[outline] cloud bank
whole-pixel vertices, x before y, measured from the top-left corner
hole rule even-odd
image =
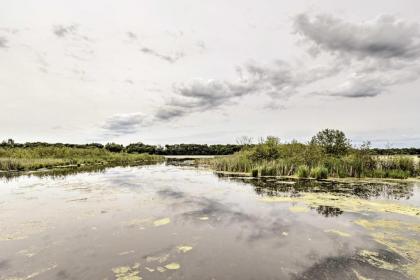
[[[117,116],[111,118],[105,128],[118,133],[131,133],[141,124],[168,121],[194,113],[217,109],[227,104],[232,104],[248,95],[264,95],[272,98],[271,109],[282,109],[284,101],[293,96],[302,92],[303,88],[321,80],[330,79],[328,88],[313,90],[312,93],[343,98],[371,98],[387,92],[389,87],[414,81],[420,77],[420,28],[418,23],[412,23],[387,15],[380,16],[373,20],[359,23],[346,22],[342,19],[327,15],[312,16],[301,14],[293,18],[294,32],[308,48],[307,50],[313,60],[302,66],[278,60],[268,65],[251,62],[237,68],[237,79],[232,81],[225,80],[197,79],[190,82],[173,85],[173,95],[147,122],[134,116],[121,118]],[[142,48],[142,52],[165,60],[172,63],[181,57],[163,55],[149,48]],[[327,57],[328,63],[324,66],[312,66],[316,58],[322,55]]]

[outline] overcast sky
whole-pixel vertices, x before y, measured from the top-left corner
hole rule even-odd
[[[210,1],[184,0],[116,1],[0,0],[0,139],[14,138],[18,142],[36,141],[85,143],[114,141],[126,144],[140,141],[153,144],[182,143],[234,143],[237,137],[247,135],[256,139],[270,135],[277,136],[286,142],[294,139],[305,141],[322,128],[341,128],[356,145],[363,140],[371,140],[374,146],[420,146],[420,0],[345,0],[299,0],[289,1],[267,0],[214,0]]]

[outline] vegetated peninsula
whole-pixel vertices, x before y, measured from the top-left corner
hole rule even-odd
[[[182,144],[159,146],[135,143],[124,146],[119,144],[111,143],[104,145],[96,143],[82,145],[57,143],[53,144],[39,142],[22,144],[16,143],[11,139],[0,144],[0,170],[4,172],[15,171],[24,171],[55,168],[60,167],[131,165],[160,162],[164,160],[164,155],[218,155],[214,158],[197,160],[199,164],[205,164],[218,172],[246,173],[253,176],[295,176],[301,178],[325,179],[329,177],[339,178],[352,177],[390,178],[403,179],[420,176],[419,157],[420,149],[416,148],[394,149],[378,149],[370,147],[370,143],[366,142],[359,147],[352,146],[349,140],[341,130],[325,129],[316,134],[309,142],[305,143],[294,141],[287,143],[282,142],[276,137],[268,137],[257,144],[253,144],[251,138],[243,137],[237,140],[238,144],[216,145],[194,144]]]

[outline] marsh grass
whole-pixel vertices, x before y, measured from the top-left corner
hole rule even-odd
[[[295,142],[283,144],[271,140],[246,148],[241,151],[229,156],[220,157],[209,160],[209,163],[215,170],[227,172],[241,172],[250,173],[253,177],[262,176],[289,176],[294,175],[300,178],[305,178],[310,177],[320,179],[324,179],[328,177],[355,177],[390,178],[403,179],[420,175],[419,162],[412,156],[377,156],[371,155],[367,149],[351,149],[347,154],[338,156],[325,153],[320,147],[312,144],[304,144]]]
[[[30,148],[0,148],[0,170],[7,171],[18,171],[35,170],[43,168],[52,168],[60,166],[67,166],[71,165],[75,166],[86,165],[104,165],[127,164],[160,161],[164,159],[161,156],[145,154],[113,153],[101,148],[81,148],[59,147],[32,147]]]
[[[296,176],[299,178],[308,178],[310,174],[310,170],[308,166],[304,165],[300,165],[302,166],[299,166],[296,172]]]

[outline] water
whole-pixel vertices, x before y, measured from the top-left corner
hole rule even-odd
[[[209,171],[184,166],[163,164],[138,167],[118,167],[87,173],[79,173],[62,176],[22,176],[0,179],[0,279],[123,279],[127,280],[146,279],[415,279],[419,277],[420,257],[420,184],[380,184],[366,183],[336,184],[324,182],[259,179],[219,176]]]

